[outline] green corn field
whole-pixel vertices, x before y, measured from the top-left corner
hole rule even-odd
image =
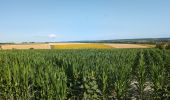
[[[82,49],[72,50],[66,49],[68,50],[4,50],[0,51],[0,100],[66,100],[123,100],[127,99],[129,100],[133,99],[142,100],[166,100],[170,99],[170,50],[148,49]]]

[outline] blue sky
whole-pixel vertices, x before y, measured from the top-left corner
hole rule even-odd
[[[151,38],[166,37],[170,37],[170,0],[0,0],[0,42],[25,42],[32,41],[36,42],[53,41],[65,41],[88,40],[124,39],[133,38]]]

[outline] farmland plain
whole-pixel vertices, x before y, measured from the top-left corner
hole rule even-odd
[[[1,49],[7,50],[5,49],[86,49],[84,48],[88,49],[93,48],[93,49],[102,48],[100,49],[104,48],[102,49],[107,48],[154,48],[154,45],[142,44],[124,44],[108,43],[110,44],[106,43],[44,43],[40,44],[36,43],[37,44],[32,43],[34,44],[15,44],[5,45],[1,45]]]
[[[116,99],[120,100],[129,99],[133,99],[168,100],[170,91],[170,50],[148,49],[58,49],[60,50],[54,49],[56,50],[0,50],[0,99],[12,100],[16,99],[17,100],[21,99],[22,100],[28,99],[33,100],[46,99],[53,100],[51,99],[60,100],[92,100],[96,99],[105,100],[111,99],[110,100]]]

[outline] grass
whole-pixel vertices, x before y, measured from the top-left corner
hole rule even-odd
[[[107,45],[101,44],[95,44],[89,43],[91,44],[70,44],[56,45],[51,45],[51,48],[54,49],[94,49],[92,48],[96,49],[98,48],[102,49],[113,48],[113,47]]]

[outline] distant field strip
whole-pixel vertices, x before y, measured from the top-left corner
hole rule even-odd
[[[149,45],[145,45],[135,44],[106,44],[104,45],[112,46],[114,48],[153,48]]]
[[[49,43],[49,44],[47,43],[45,44],[18,44],[6,45],[2,45],[1,44],[0,49],[5,49],[3,50],[8,49],[99,49],[114,48],[154,48],[155,46],[156,45],[142,44],[124,44],[108,43],[109,44],[105,43]]]
[[[102,48],[100,49],[104,48],[102,49],[110,48],[114,48],[112,46],[101,44],[92,44],[89,43],[85,44],[62,44],[56,45],[58,44],[52,45],[51,44],[51,49],[88,49],[88,48],[90,49],[95,48],[93,49],[98,48]]]
[[[49,44],[20,44],[16,45],[3,45],[2,44],[1,49],[51,49]]]

